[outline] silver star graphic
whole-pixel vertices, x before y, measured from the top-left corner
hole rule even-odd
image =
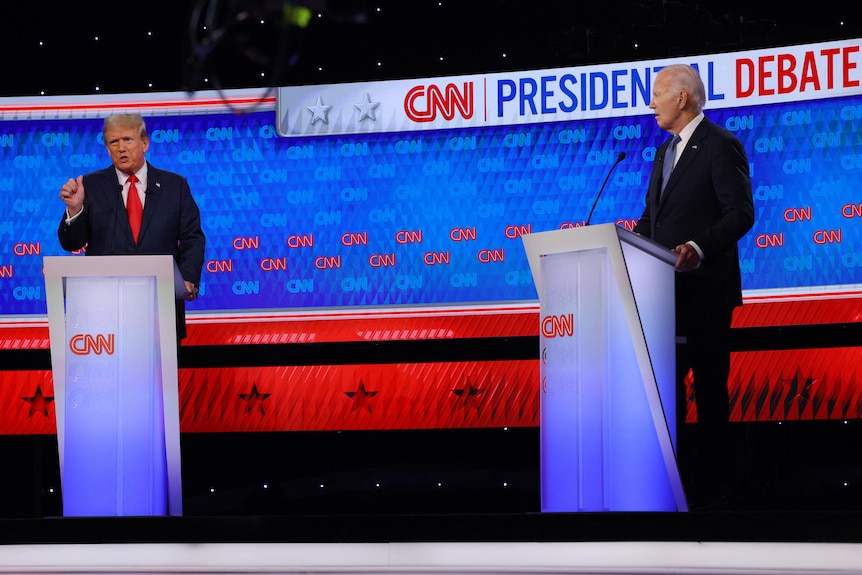
[[[371,102],[370,96],[367,92],[362,102],[354,105],[359,112],[359,117],[358,121],[361,122],[366,119],[376,121],[375,110],[380,106],[380,102]]]
[[[319,121],[328,124],[328,114],[332,107],[333,106],[324,105],[322,97],[318,97],[316,105],[306,107],[312,114],[311,124],[312,126]]]

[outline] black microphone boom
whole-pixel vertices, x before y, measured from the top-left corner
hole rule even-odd
[[[589,226],[591,217],[601,195],[608,181],[611,174],[614,169],[620,162],[626,158],[626,152],[620,152],[617,159],[609,170],[603,183],[593,203],[591,208],[587,220],[586,218],[585,226]]]

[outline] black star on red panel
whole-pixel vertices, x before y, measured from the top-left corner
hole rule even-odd
[[[37,386],[34,396],[30,397],[22,397],[21,399],[29,403],[29,411],[28,418],[33,416],[36,412],[41,412],[45,417],[49,417],[48,405],[54,401],[54,396],[44,396],[40,385]]]
[[[239,397],[246,402],[246,413],[250,413],[254,410],[259,410],[261,414],[265,415],[265,411],[263,403],[271,394],[269,393],[260,394],[255,384],[253,384],[251,392],[247,394],[238,394]]]
[[[807,400],[811,399],[812,390],[818,381],[816,378],[802,376],[799,369],[797,369],[794,376],[788,379],[780,376],[779,382],[788,388],[788,396],[790,401],[797,399],[802,399]]]
[[[474,407],[478,412],[479,408],[479,395],[484,393],[484,389],[474,387],[468,380],[467,388],[452,390],[461,400],[460,404],[463,408]]]
[[[789,379],[782,377],[779,378],[779,383],[787,388],[784,404],[785,410],[785,416],[789,414],[791,409],[792,403],[796,400],[798,412],[801,414],[807,404],[812,398],[812,391],[818,381],[816,378],[809,377],[805,378],[800,374],[800,370],[797,368],[795,375]]]
[[[379,392],[375,391],[366,391],[363,381],[361,379],[357,390],[352,392],[345,392],[346,395],[353,400],[353,404],[351,408],[351,412],[361,409],[365,409],[368,413],[372,413],[370,402],[370,398],[374,397]]]

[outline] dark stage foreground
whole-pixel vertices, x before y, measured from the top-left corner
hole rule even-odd
[[[188,435],[184,437],[184,517],[74,518],[52,517],[60,508],[57,495],[43,492],[43,516],[0,519],[0,573],[556,573],[732,573],[736,574],[809,573],[862,573],[862,511],[858,489],[860,461],[858,420],[734,425],[739,458],[737,493],[729,510],[696,510],[686,513],[539,513],[537,457],[516,457],[537,439],[537,430],[468,430],[399,434],[344,433],[325,438],[299,434],[260,434]],[[426,460],[424,466],[407,460],[401,468],[382,454],[409,443]],[[296,446],[310,442],[327,454],[300,470],[288,463],[302,457]],[[29,461],[47,485],[56,477],[49,464]],[[429,477],[442,477],[445,471],[450,483],[436,490],[426,487]],[[7,509],[12,503],[8,474],[3,496]],[[217,490],[208,486],[206,477],[220,477]],[[498,476],[510,478],[506,489],[495,485]],[[385,477],[389,485],[373,486],[372,477]],[[17,489],[17,500],[26,500],[26,490]],[[325,478],[326,493],[314,492]]]

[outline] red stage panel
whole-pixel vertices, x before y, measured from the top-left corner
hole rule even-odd
[[[732,368],[729,384],[731,399],[731,419],[735,421],[766,421],[832,419],[856,419],[862,417],[862,348],[831,348],[827,349],[803,349],[761,352],[741,352],[733,354]]]
[[[503,307],[453,310],[449,309],[402,311],[389,310],[346,313],[275,315],[271,316],[198,318],[190,320],[187,337],[182,345],[238,345],[378,341],[530,336],[538,336],[538,305],[521,307]]]
[[[350,429],[404,429],[521,426],[538,426],[538,361],[513,361],[377,365],[230,368],[181,370],[182,432]],[[192,318],[184,345],[246,345],[284,343],[450,339],[512,336],[538,336],[538,307],[500,307],[457,311],[451,310],[387,311],[332,315],[299,315],[244,318]],[[730,382],[732,421],[765,421],[862,418],[862,348],[734,352]],[[53,400],[53,385],[50,371],[0,371],[0,434],[56,434]],[[862,322],[862,297],[828,299],[749,301],[735,312],[734,328]],[[48,335],[46,321],[0,325],[0,350],[48,349]],[[688,421],[696,417],[693,403],[689,401]]]
[[[732,354],[729,382],[730,404],[730,421],[740,421],[837,420],[862,418],[862,347],[843,348],[778,350],[774,351],[736,352]],[[686,381],[687,391],[686,422],[696,422],[696,412],[692,381],[690,376]]]
[[[187,369],[180,371],[181,432],[301,431],[324,430],[410,429],[538,426],[538,360],[370,365]],[[832,348],[803,350],[743,352],[733,353],[730,383],[731,421],[771,421],[862,418],[862,348]],[[56,434],[51,371],[0,371],[0,435]],[[687,421],[694,421],[697,412],[690,400]]]
[[[786,301],[779,298],[771,298],[765,301],[759,298],[745,299],[745,305],[735,309],[733,323],[734,328],[824,324],[837,323],[857,323],[862,321],[862,298],[857,294],[853,297],[829,298],[822,296],[815,299]]]
[[[538,386],[538,360],[514,361],[365,365],[266,367],[181,370],[180,396],[181,426],[183,432],[378,430],[538,426],[539,403]]]
[[[367,365],[191,369],[180,370],[181,432],[197,432],[364,430],[505,427],[529,427],[538,425],[538,362],[534,360],[511,361]],[[56,434],[51,371],[0,372],[0,435]]]
[[[56,434],[56,424],[54,404],[53,378],[50,370],[40,371],[0,371],[0,435],[33,435]]]
[[[49,349],[50,345],[47,320],[36,322],[26,325],[15,324],[5,325],[0,321],[0,350]]]

